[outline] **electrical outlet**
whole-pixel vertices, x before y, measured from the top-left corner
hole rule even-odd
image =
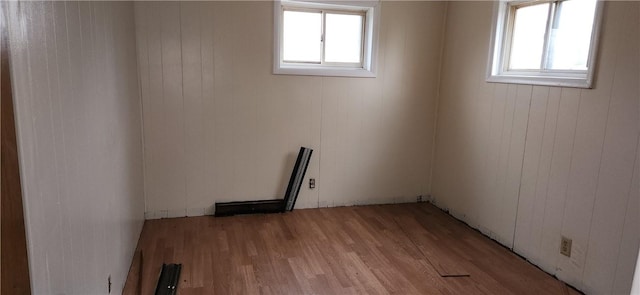
[[[109,275],[108,278],[108,294],[112,293],[111,292],[111,288],[112,284],[111,279],[111,275]]]
[[[309,181],[309,187],[310,189],[314,189],[316,185],[315,178],[310,178]]]
[[[567,257],[571,257],[571,254],[572,240],[563,236],[562,236],[561,240],[560,251],[561,254],[567,256]]]

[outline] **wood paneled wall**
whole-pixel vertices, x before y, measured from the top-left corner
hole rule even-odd
[[[14,107],[14,100],[10,70],[10,61],[8,41],[8,30],[6,18],[7,3],[0,3],[0,84],[2,85],[0,93],[1,98],[0,107],[0,167],[1,185],[0,204],[0,239],[5,242],[0,244],[0,291],[4,290],[5,294],[31,294],[24,215],[23,198],[21,187],[20,170],[18,156]]]
[[[605,8],[595,85],[594,89],[579,89],[486,83],[485,79],[493,6],[492,2],[451,2],[448,7],[440,98],[439,103],[433,183],[433,194],[437,204],[523,256],[546,271],[590,294],[629,294],[640,239],[640,163],[638,147],[640,128],[639,106],[640,56],[640,2],[607,1]],[[559,254],[560,236],[573,239],[572,257],[568,258]]]
[[[137,69],[133,2],[8,2],[12,74],[15,95],[18,141],[26,216],[30,268],[32,272],[32,293],[37,294],[106,294],[108,290],[107,278],[111,274],[112,292],[119,293],[122,288],[142,226],[144,213],[141,119]]]
[[[268,1],[244,2],[217,2],[136,2],[136,23],[144,124],[146,204],[147,218],[210,214],[214,202],[275,198],[282,197],[299,147],[306,146],[315,149],[296,208],[416,201],[416,196],[430,193],[430,177],[438,77],[445,4],[441,2],[383,2],[382,7],[378,78],[346,78],[272,75],[273,30],[273,3]],[[317,178],[316,190],[308,190],[308,178]]]

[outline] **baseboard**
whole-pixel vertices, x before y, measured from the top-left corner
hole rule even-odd
[[[316,208],[339,207],[374,205],[409,203],[416,203],[416,196],[404,196],[402,197],[379,198],[347,201],[341,201],[335,200],[315,202],[310,206],[305,206],[306,203],[297,203],[300,205],[296,205],[295,209],[309,209]],[[219,216],[224,216],[217,214],[216,206],[208,206],[210,207],[198,208],[194,208],[171,210],[167,210],[149,211],[145,212],[145,220],[149,220],[167,218],[192,217],[199,216],[208,216],[212,215]],[[247,201],[239,201],[237,202],[225,202],[230,204],[243,203]],[[268,200],[267,202],[278,201],[276,200]],[[272,213],[271,211],[262,213]],[[252,212],[255,213],[260,213],[262,212]]]
[[[284,212],[284,200],[261,200],[259,201],[245,201],[237,202],[215,203],[215,217],[243,214],[270,213],[277,213]]]

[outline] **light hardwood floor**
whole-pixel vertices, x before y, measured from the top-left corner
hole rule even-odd
[[[152,294],[155,286],[162,263],[183,263],[183,268],[179,284],[179,295],[196,294],[574,294],[578,293],[501,246],[427,203],[296,210],[285,214],[255,215],[227,217],[199,217],[153,220],[146,221],[138,246],[141,256],[136,256],[123,294]]]

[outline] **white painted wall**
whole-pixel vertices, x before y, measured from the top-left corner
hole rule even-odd
[[[546,271],[590,294],[629,294],[640,238],[640,163],[638,147],[639,133],[640,2],[611,2],[606,3],[595,88],[591,90],[506,84],[486,83],[485,79],[493,8],[492,2],[450,2],[448,7],[434,164],[433,193],[438,206],[449,209],[452,214],[506,245]],[[560,235],[573,239],[572,258],[559,255]]]
[[[296,208],[416,201],[416,196],[430,192],[430,176],[439,65],[445,4],[440,2],[383,2],[382,9],[378,78],[299,77],[272,74],[273,26],[273,3],[268,1],[246,2],[136,2],[136,23],[144,124],[146,216],[152,218],[210,214],[214,202],[282,198],[299,146],[306,146],[315,149]],[[310,177],[317,178],[317,188],[309,191],[307,184]]]
[[[117,2],[9,2],[10,45],[24,196],[33,294],[107,294],[107,276],[112,273],[113,293],[119,293],[123,286],[143,222],[143,179],[140,101],[138,86],[133,3]]]
[[[636,263],[635,271],[634,273],[632,286],[631,290],[631,294],[634,295],[640,294],[640,252],[638,255],[638,260]]]

